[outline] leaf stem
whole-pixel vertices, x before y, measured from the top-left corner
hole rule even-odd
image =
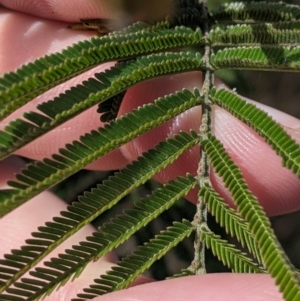
[[[212,51],[208,39],[205,38],[205,44],[203,60],[205,68],[203,75],[203,83],[202,90],[203,96],[201,126],[200,124],[199,134],[202,140],[208,140],[208,135],[212,130],[212,104],[209,98],[210,91],[214,83],[214,75],[211,69],[210,62],[210,58]],[[207,208],[202,196],[198,195],[198,201],[196,207],[196,212],[193,223],[196,229],[194,245],[195,250],[194,254],[194,258],[189,269],[194,274],[206,274],[205,259],[205,242],[200,239],[202,226],[208,227],[207,222]],[[197,176],[199,185],[202,188],[205,183],[210,185],[210,161],[205,151],[201,150],[200,159],[197,172]],[[209,33],[210,29],[207,7],[207,0],[199,0],[199,4],[201,5],[201,14],[203,17],[203,36],[207,37]]]

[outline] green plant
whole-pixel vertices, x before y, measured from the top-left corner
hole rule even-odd
[[[57,98],[37,107],[43,114],[29,112],[24,115],[25,120],[18,119],[9,124],[0,134],[0,155],[3,159],[26,144],[96,104],[103,103],[109,104],[113,98],[137,83],[160,76],[193,71],[203,71],[203,87],[201,92],[184,90],[159,99],[154,104],[146,105],[98,130],[87,134],[42,162],[31,163],[9,185],[13,188],[1,191],[0,213],[4,215],[42,191],[51,187],[97,159],[135,138],[193,107],[199,105],[203,107],[199,134],[183,132],[161,143],[128,166],[82,196],[65,211],[32,234],[34,238],[27,241],[28,245],[13,251],[1,263],[2,300],[35,300],[48,293],[74,276],[78,276],[89,261],[95,260],[115,248],[197,186],[200,186],[194,221],[177,222],[122,261],[76,299],[89,298],[128,286],[137,276],[145,271],[149,266],[186,237],[195,232],[195,258],[191,265],[179,275],[185,275],[205,273],[204,248],[209,247],[217,257],[234,272],[246,272],[271,273],[286,300],[300,300],[300,293],[297,273],[282,250],[271,228],[270,223],[258,201],[249,190],[241,172],[212,132],[212,105],[220,106],[252,128],[282,157],[284,165],[299,176],[299,146],[285,131],[282,127],[254,105],[247,103],[237,94],[226,89],[216,89],[213,85],[214,71],[221,69],[240,69],[290,71],[297,72],[300,68],[300,49],[297,45],[300,38],[300,7],[282,4],[262,3],[233,3],[208,14],[205,4],[191,0],[179,1],[176,14],[157,24],[137,23],[123,30],[103,37],[81,42],[59,53],[42,58],[21,68],[15,72],[6,74],[0,79],[1,91],[0,117],[4,118],[39,94],[103,62],[118,60],[118,64],[62,94]],[[139,200],[134,207],[103,226],[85,241],[48,262],[45,269],[33,267],[61,243],[108,209],[114,206],[127,194],[145,182],[174,161],[187,150],[196,145],[201,145],[202,149],[197,176],[180,177],[154,192],[144,200]],[[222,179],[237,206],[237,211],[229,208],[210,184],[210,165]],[[211,231],[207,225],[207,210],[211,212],[230,235],[236,238],[248,253],[243,253],[238,245],[234,246]],[[35,279],[26,279],[21,278],[30,268]],[[112,108],[108,104],[108,115]]]

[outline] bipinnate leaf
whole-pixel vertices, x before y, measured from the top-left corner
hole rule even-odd
[[[46,56],[0,77],[0,119],[4,118],[45,91],[105,62],[117,61],[115,66],[90,78],[53,99],[39,105],[36,112],[26,112],[23,117],[12,121],[0,133],[0,159],[4,158],[30,142],[91,107],[105,102],[103,118],[114,119],[117,110],[113,101],[120,102],[127,89],[141,82],[161,76],[192,71],[203,71],[203,96],[197,89],[193,92],[185,90],[160,98],[153,104],[145,105],[97,130],[85,134],[43,161],[31,163],[9,182],[10,188],[0,191],[0,217],[103,156],[189,109],[202,104],[202,123],[199,135],[192,131],[190,135],[184,132],[158,144],[156,148],[145,153],[137,160],[82,196],[58,216],[38,228],[20,249],[14,249],[0,261],[0,301],[28,301],[42,298],[71,279],[79,276],[88,263],[101,257],[120,245],[200,184],[199,199],[194,221],[177,222],[134,252],[84,290],[74,301],[80,301],[126,287],[153,263],[195,230],[195,256],[191,266],[175,276],[184,276],[205,271],[204,251],[207,246],[232,272],[255,273],[270,273],[286,301],[300,301],[300,284],[295,267],[291,263],[276,238],[266,215],[258,200],[249,189],[241,172],[221,143],[211,133],[211,105],[220,106],[249,126],[263,138],[282,159],[283,165],[300,177],[300,146],[283,128],[264,112],[227,89],[212,89],[215,69],[231,69],[300,72],[300,6],[282,3],[254,2],[231,3],[222,5],[211,14],[206,7],[206,0],[178,0],[174,5],[174,12],[165,21],[152,25],[140,22],[103,37],[80,42],[58,53]],[[101,214],[116,204],[126,195],[175,161],[185,151],[199,143],[202,148],[197,177],[186,175],[168,183],[103,225],[94,233],[56,257],[46,261],[42,267],[34,267],[59,245]],[[212,168],[222,180],[236,205],[236,210],[229,207],[210,184],[210,172]],[[215,219],[236,242],[230,245],[229,239],[216,235],[207,226],[207,209]],[[30,278],[23,277],[29,270]]]

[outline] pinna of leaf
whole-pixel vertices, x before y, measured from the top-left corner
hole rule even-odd
[[[82,19],[80,23],[75,23],[70,25],[69,28],[77,30],[89,30],[96,31],[97,35],[102,36],[109,34],[111,32],[119,30],[137,20],[143,21],[149,24],[153,24],[159,21],[167,20],[172,28],[179,25],[187,25],[190,27],[198,27],[203,21],[200,12],[200,5],[189,6],[187,1],[179,0],[165,0],[162,7],[160,0],[144,1],[142,2],[138,0],[110,0],[108,4],[109,8],[116,19],[105,19],[101,18],[97,19]],[[110,122],[116,118],[121,104],[126,91],[123,91],[99,104],[96,112],[101,113],[100,120],[102,122]]]

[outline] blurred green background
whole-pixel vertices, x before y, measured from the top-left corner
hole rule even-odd
[[[235,88],[239,94],[265,104],[294,116],[300,118],[300,108],[299,104],[300,92],[300,75],[291,73],[240,71],[223,71],[216,74],[231,88]],[[194,212],[194,206],[183,200],[166,212],[154,222],[144,229],[140,231],[131,239],[118,248],[116,252],[119,259],[125,256],[137,245],[142,243],[147,240],[170,224],[175,220],[180,220],[183,218],[192,219]],[[288,254],[295,265],[300,269],[300,258],[299,254],[300,240],[300,212],[282,216],[271,218],[276,232]],[[185,241],[161,260],[155,263],[147,275],[154,277],[156,279],[163,279],[166,277],[178,272],[189,265],[193,257],[193,237]],[[77,200],[77,196],[99,183],[109,175],[113,173],[103,172],[81,171],[65,181],[56,186],[53,191],[69,203]],[[150,181],[127,197],[117,206],[99,218],[95,223],[96,226],[101,224],[117,214],[122,212],[123,209],[131,207],[134,201],[148,194],[153,188],[157,188],[160,184]],[[227,271],[208,251],[207,256],[208,270],[212,272]],[[223,3],[237,1],[208,0],[209,4],[209,9],[213,10]],[[214,222],[213,218],[209,219],[212,228],[219,233],[225,235]],[[288,0],[284,3],[293,4],[300,4],[299,1]],[[278,1],[265,1],[268,2],[280,2]]]

